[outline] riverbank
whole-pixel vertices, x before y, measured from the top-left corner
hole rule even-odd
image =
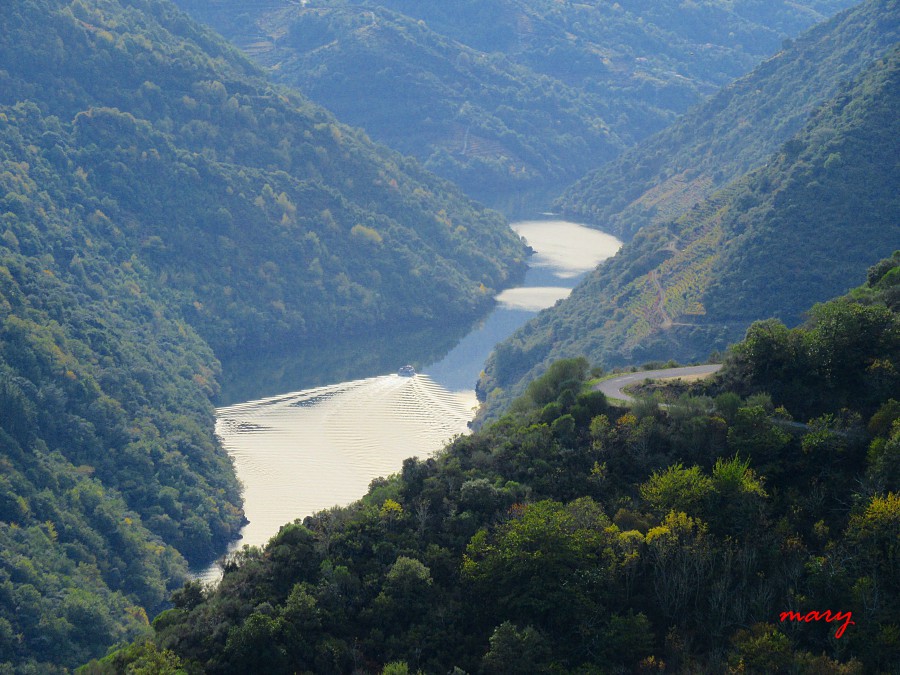
[[[586,272],[616,252],[622,243],[613,236],[577,224],[554,220],[529,220],[511,225],[536,250],[522,286],[497,295],[497,308],[439,359],[426,357],[434,350],[403,351],[411,345],[398,338],[385,347],[396,359],[390,369],[411,361],[421,373],[410,379],[391,374],[341,381],[341,375],[353,370],[353,353],[338,354],[340,344],[307,346],[302,360],[291,362],[299,377],[309,377],[307,361],[339,364],[330,383],[222,407],[217,410],[217,433],[232,459],[244,489],[245,512],[250,522],[230,550],[246,545],[262,546],[286,523],[336,505],[346,505],[363,495],[372,479],[399,471],[406,457],[427,457],[440,450],[453,435],[467,433],[477,405],[474,389],[480,370],[493,347],[538,312],[568,294]],[[384,361],[372,353],[379,344],[367,344],[365,368]],[[214,565],[197,576],[214,581],[220,573]],[[328,370],[316,369],[315,377],[328,381]],[[242,375],[252,385],[252,371]],[[269,368],[260,377],[272,377]],[[259,386],[273,387],[270,380]]]

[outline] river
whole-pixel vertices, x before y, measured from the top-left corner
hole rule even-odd
[[[499,293],[495,310],[439,360],[421,369],[415,377],[402,377],[394,373],[323,385],[218,408],[216,429],[244,487],[244,509],[249,522],[230,550],[247,545],[262,546],[285,523],[335,505],[345,505],[364,495],[372,479],[398,472],[405,457],[431,455],[455,435],[467,433],[477,402],[473,387],[492,348],[536,313],[568,295],[583,275],[618,250],[622,243],[611,235],[574,223],[557,220],[527,220],[510,225],[536,250],[522,286]],[[222,571],[215,565],[196,575],[203,580],[214,581]]]

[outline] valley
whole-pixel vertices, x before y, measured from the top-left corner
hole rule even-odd
[[[582,276],[618,250],[622,243],[609,235],[572,223],[548,219],[512,223],[511,227],[535,249],[523,285],[499,293],[495,310],[436,362],[421,361],[419,355],[406,352],[420,366],[413,379],[383,374],[361,379],[330,384],[217,408],[216,433],[233,462],[243,487],[244,511],[249,522],[229,548],[232,553],[245,545],[263,547],[285,524],[337,506],[346,506],[363,495],[370,484],[398,472],[409,457],[429,458],[438,453],[455,436],[467,433],[478,405],[474,388],[481,367],[494,345],[540,311],[567,295]],[[204,581],[218,580],[223,570],[218,562],[197,574]]]
[[[809,306],[845,292],[863,279],[873,257],[889,256],[900,244],[896,191],[898,146],[896,122],[898,6],[873,1],[863,4],[797,40],[797,46],[812,37],[821,48],[843,40],[844,32],[864,24],[885,26],[886,33],[873,32],[868,47],[847,52],[863,58],[854,64],[866,70],[818,105],[803,127],[759,165],[692,204],[675,205],[676,193],[649,207],[642,197],[628,204],[606,184],[592,194],[610,200],[607,215],[617,232],[633,217],[640,226],[618,257],[594,271],[564,303],[541,315],[497,348],[486,367],[481,386],[487,397],[495,389],[501,392],[480,416],[489,420],[556,359],[582,356],[607,365],[637,365],[649,361],[701,362],[742,338],[752,321],[772,317],[797,326]],[[663,186],[697,143],[717,142],[726,136],[704,137],[706,125],[722,123],[721,104],[743,98],[756,100],[758,93],[739,93],[743,87],[765,88],[773,69],[790,69],[789,60],[810,65],[805,55],[784,52],[685,118],[675,130],[664,132],[621,160],[618,187],[638,166],[668,155],[672,164],[649,183]],[[707,146],[704,162],[733,161],[734,157]],[[836,85],[827,61],[819,77]],[[662,152],[663,145],[679,139],[673,156]],[[773,86],[781,88],[785,80],[775,76]],[[587,182],[572,190],[590,189]]]
[[[900,246],[898,87],[900,6],[896,0],[843,0],[572,3],[547,0],[265,0],[10,0],[0,8],[0,672],[29,674],[318,672],[889,672],[897,662],[898,404],[897,252]],[[706,361],[712,352],[723,366],[714,378],[681,385],[662,405],[651,396],[624,407],[590,385],[614,366]],[[776,617],[825,608],[855,617],[836,637],[826,625],[782,625]],[[218,586],[192,578],[226,551]],[[523,221],[551,208],[565,215]],[[406,362],[420,375],[396,376]]]
[[[371,0],[245,3],[229,0],[179,0],[178,5],[246,50],[279,82],[298,88],[348,122],[364,128],[371,137],[418,159],[426,168],[459,184],[469,195],[518,219],[546,207],[566,186],[664,126],[777,50],[783,41],[852,4],[849,0],[754,3],[693,2],[688,6],[675,2],[561,3],[548,0],[460,0],[451,11],[444,1]],[[602,228],[604,220],[588,218]]]
[[[866,282],[846,296],[815,306],[810,323],[792,330],[775,320],[757,322],[731,351],[717,376],[685,388],[663,408],[649,400],[622,408],[588,386],[588,362],[582,358],[557,361],[516,400],[499,422],[457,438],[435,457],[404,460],[401,472],[373,482],[361,500],[283,526],[263,550],[245,549],[226,563],[221,583],[213,589],[190,583],[154,623],[154,641],[125,648],[97,665],[124,665],[164,655],[173,666],[232,674],[259,667],[271,672],[347,672],[356,658],[371,661],[375,672],[441,671],[544,672],[627,668],[660,663],[677,671],[710,672],[719,668],[811,672],[891,672],[897,648],[883,630],[893,622],[900,581],[892,564],[900,521],[897,462],[900,437],[897,374],[871,364],[893,363],[898,353],[900,253],[871,267]],[[787,626],[778,617],[819,616],[821,606],[855,620],[844,627],[823,622]],[[665,636],[692,636],[691,644],[667,649]],[[867,606],[875,594],[885,602]]]

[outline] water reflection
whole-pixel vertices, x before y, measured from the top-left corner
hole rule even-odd
[[[408,377],[388,375],[324,386],[221,408],[217,412],[217,433],[234,462],[244,488],[245,512],[249,522],[233,549],[245,544],[263,546],[284,523],[332,506],[348,504],[363,495],[372,479],[398,472],[405,457],[431,455],[457,434],[465,433],[477,402],[473,392],[449,392],[424,375]],[[208,581],[217,579],[221,572],[215,565],[197,576]]]
[[[568,296],[571,291],[571,288],[554,286],[548,287],[532,287],[508,289],[499,294],[496,299],[501,306],[510,309],[517,309],[535,313],[544,308],[552,306],[558,301]]]
[[[498,306],[485,321],[477,326],[445,356],[425,369],[433,380],[452,391],[473,389],[483,365],[496,344],[509,336],[540,310],[552,306],[559,300],[566,297],[585,274],[604,260],[614,255],[623,243],[611,235],[573,223],[557,220],[530,220],[513,223],[511,227],[526,239],[536,252],[529,262],[530,266],[522,286],[504,291],[497,296]]]
[[[549,268],[558,279],[574,279],[593,269],[600,262],[614,255],[623,243],[612,235],[571,222],[558,220],[528,220],[511,224],[512,229],[525,238],[536,252],[529,264],[532,269]]]
[[[476,405],[474,389],[481,367],[493,348],[541,309],[566,296],[584,273],[617,251],[622,242],[601,232],[563,221],[524,221],[512,225],[536,251],[522,287],[498,295],[498,307],[464,337],[447,330],[401,337],[389,336],[305,347],[282,359],[269,359],[261,369],[257,356],[243,372],[237,362],[225,362],[225,371],[233,374],[225,386],[226,400],[260,399],[218,409],[217,430],[243,484],[246,515],[250,521],[237,544],[263,545],[285,523],[337,504],[347,504],[363,495],[372,479],[398,472],[405,457],[431,455],[455,434],[466,433]],[[393,372],[409,360],[416,364],[433,362],[413,379],[389,375],[365,377],[374,373]],[[219,575],[215,567],[198,576],[211,581]],[[291,388],[303,390],[265,398],[259,397]]]
[[[222,359],[223,373],[218,405],[224,405],[271,396],[284,392],[323,386],[337,382],[356,380],[393,372],[401,365],[410,362],[417,367],[440,358],[453,348],[474,326],[462,325],[427,330],[409,331],[402,334],[370,334],[331,339],[326,346],[318,342],[293,344],[285,353],[255,353],[251,350],[244,354]]]

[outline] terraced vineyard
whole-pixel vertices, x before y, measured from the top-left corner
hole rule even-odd
[[[900,241],[900,199],[897,195],[900,128],[896,112],[900,53],[896,49],[871,63],[868,72],[821,107],[803,130],[770,157],[766,166],[728,185],[675,220],[663,220],[642,228],[617,256],[596,271],[563,302],[537,317],[497,349],[485,372],[482,389],[491,401],[503,400],[556,359],[584,355],[606,366],[657,360],[701,361],[740,339],[753,320],[775,317],[791,325],[800,322],[805,308],[842,292],[865,277],[867,268],[878,258],[889,256]],[[868,4],[875,24],[881,10],[877,2]],[[885,10],[886,16],[897,18],[897,3]],[[655,193],[661,195],[677,182],[669,181]]]

